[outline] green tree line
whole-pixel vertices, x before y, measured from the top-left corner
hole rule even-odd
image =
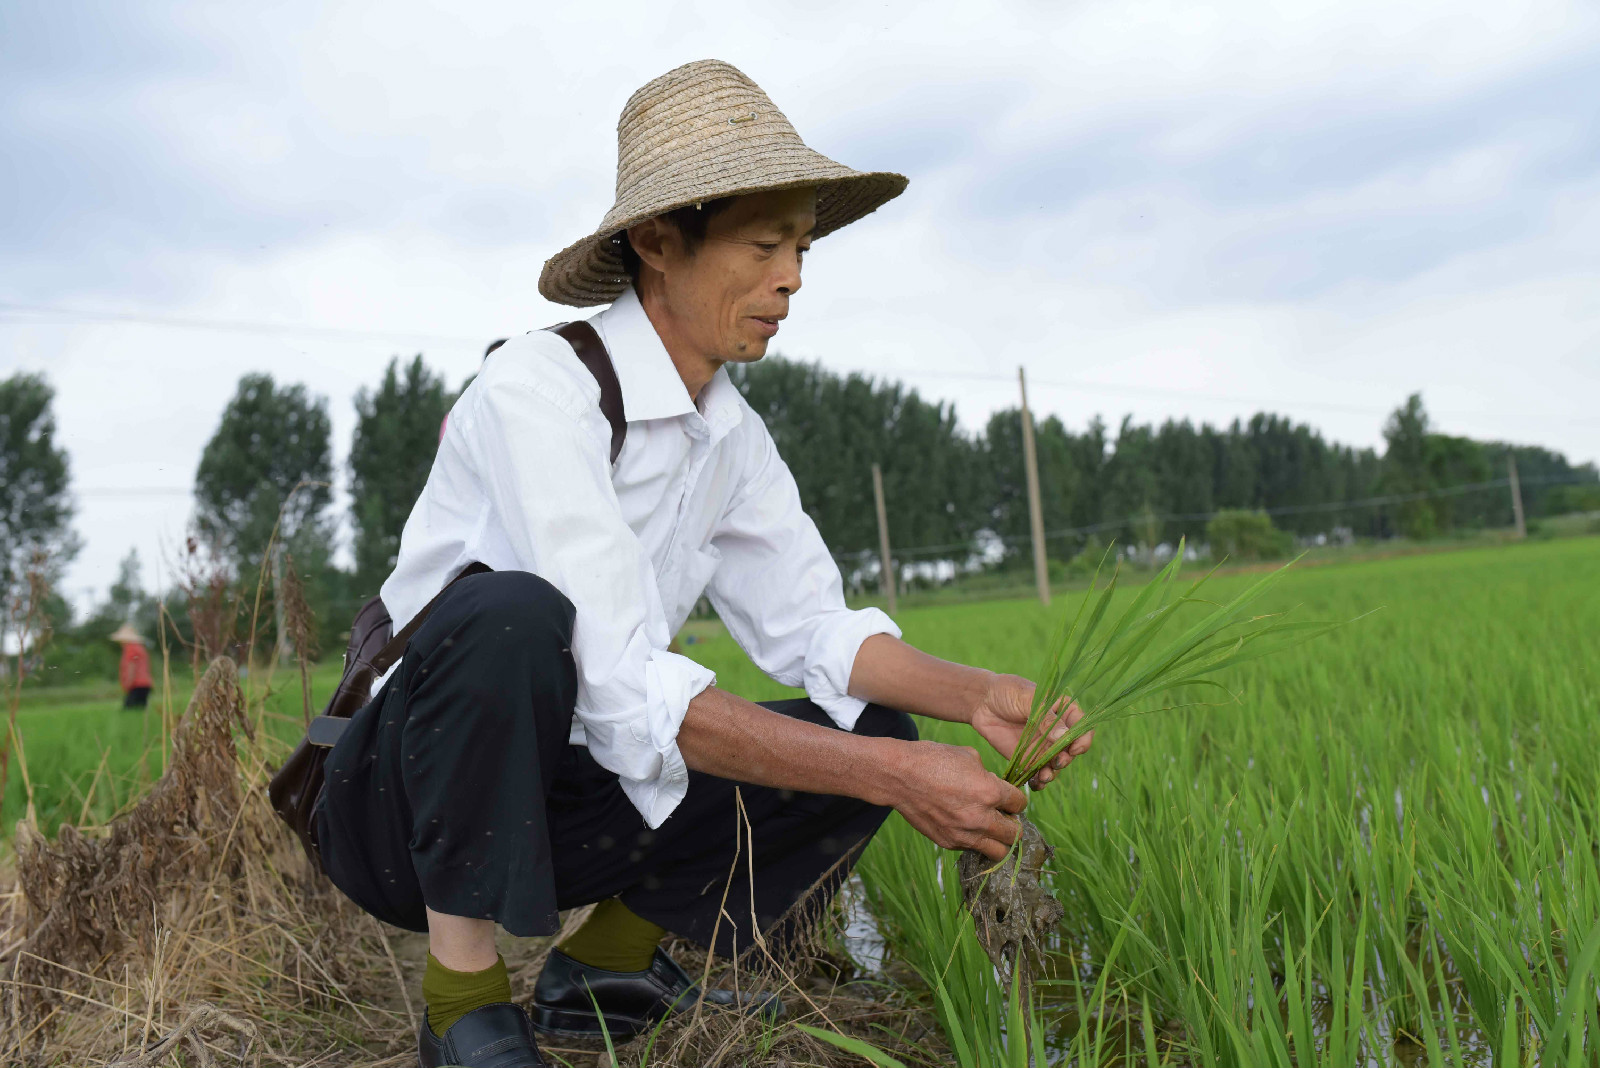
[[[1506,478],[1508,455],[1515,454],[1529,518],[1600,507],[1594,465],[1573,466],[1564,456],[1541,447],[1479,441],[1432,433],[1419,395],[1413,395],[1388,419],[1384,454],[1329,442],[1313,427],[1265,412],[1219,427],[1182,420],[1144,425],[1126,417],[1113,432],[1098,418],[1076,433],[1052,415],[1035,421],[1043,521],[1052,557],[1071,559],[1092,539],[1114,536],[1140,544],[1203,539],[1211,514],[1232,510],[1267,511],[1278,528],[1303,537],[1343,527],[1356,536],[1431,536],[1460,530],[1511,525],[1510,493],[1501,485],[1472,493],[1438,495],[1443,491]],[[1019,409],[999,410],[976,434],[962,431],[952,404],[926,401],[900,383],[829,372],[818,365],[771,358],[732,369],[733,380],[768,426],[795,475],[806,508],[834,552],[868,551],[877,543],[869,465],[882,464],[892,541],[900,550],[967,544],[988,529],[1023,553],[1029,526]],[[1360,501],[1424,494],[1419,500],[1374,506]]]
[[[1345,530],[1356,536],[1424,538],[1512,523],[1510,496],[1502,481],[1514,456],[1529,520],[1577,510],[1600,510],[1600,485],[1593,464],[1577,466],[1553,450],[1439,434],[1432,429],[1420,395],[1412,395],[1384,423],[1384,452],[1327,441],[1314,427],[1265,411],[1220,427],[1180,419],[1150,425],[1125,418],[1113,430],[1098,417],[1077,431],[1048,415],[1035,423],[1043,515],[1050,557],[1066,561],[1113,538],[1136,546],[1206,538],[1212,515],[1266,512],[1283,537]],[[194,529],[179,567],[181,589],[163,595],[175,641],[236,647],[253,630],[261,642],[275,642],[275,615],[258,610],[252,595],[260,585],[270,602],[276,588],[270,543],[280,544],[318,627],[312,649],[338,651],[354,608],[376,591],[395,563],[401,530],[432,466],[442,421],[458,394],[418,356],[391,360],[380,379],[353,397],[357,420],[345,469],[334,466],[328,399],[262,373],[241,378],[196,466]],[[878,539],[869,469],[882,466],[893,545],[905,555],[958,560],[997,535],[1013,564],[1026,556],[1029,525],[1018,409],[997,411],[976,431],[961,426],[953,403],[926,400],[906,385],[776,357],[729,369],[734,382],[773,435],[825,540],[837,554],[870,551]],[[53,576],[75,553],[68,456],[55,437],[52,386],[37,374],[0,380],[0,594],[15,602],[34,554],[47,548]],[[52,602],[59,661],[71,676],[115,664],[115,653],[102,634],[124,619],[154,629],[159,605],[140,585],[140,561],[131,554],[107,600],[76,625],[59,597]],[[333,485],[346,483],[352,567],[337,566]],[[1231,544],[1251,525],[1229,517],[1222,525]]]

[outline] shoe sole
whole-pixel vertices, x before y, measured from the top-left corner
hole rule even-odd
[[[656,1025],[657,1020],[626,1017],[606,1017],[604,1031],[593,1013],[548,1008],[534,1005],[527,1012],[535,1030],[546,1034],[595,1039],[608,1036],[615,1042],[625,1042]],[[752,1018],[764,1017],[767,1023],[774,1023],[786,1014],[779,1000],[773,1008],[745,1010],[744,1014]],[[713,1011],[726,1012],[738,1011],[729,1006],[711,1005]]]
[[[547,1034],[596,1039],[609,1035],[613,1042],[627,1041],[653,1025],[653,1021],[624,1017],[606,1017],[604,1030],[595,1014],[566,1010],[545,1008],[535,1005],[528,1011],[534,1030]]]

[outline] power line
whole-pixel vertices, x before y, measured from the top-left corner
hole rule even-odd
[[[1029,380],[1032,385],[1083,392],[1138,395],[1167,399],[1205,399],[1259,407],[1281,406],[1284,402],[1262,398],[1203,392],[1189,389],[1110,383],[1088,380],[1030,376]],[[1002,373],[946,371],[913,369],[909,371],[895,373],[947,379],[1009,383],[1012,377]],[[1380,407],[1311,401],[1294,403],[1296,407],[1318,409],[1346,414],[1373,414],[1388,411]]]
[[[403,345],[479,346],[489,336],[476,337],[298,324],[162,315],[137,312],[100,310],[0,301],[0,325],[58,324],[63,325],[128,324],[277,336],[292,336],[347,343],[378,342]],[[1086,393],[1236,404],[1263,410],[1287,407],[1344,414],[1381,415],[1389,410],[1382,407],[1313,400],[1293,401],[1161,386],[1109,383],[1083,379],[1036,377],[1031,379],[1037,386]],[[911,368],[867,373],[906,378],[923,378],[1010,383],[1009,373]],[[1437,413],[1458,418],[1507,418],[1552,420],[1548,413],[1533,415],[1491,410],[1471,411],[1444,409]],[[1555,417],[1557,421],[1586,426],[1600,423],[1600,419],[1580,417]]]
[[[1101,382],[1092,380],[1037,377],[1030,374],[1029,381],[1031,385],[1089,393],[1143,396],[1165,399],[1213,401],[1255,407],[1259,411],[1284,407],[1363,415],[1386,414],[1393,409],[1380,406],[1354,405],[1323,401],[1288,401],[1231,394],[1214,393],[1191,389]],[[918,368],[885,371],[885,376],[938,378],[1011,384],[1009,373],[946,371]],[[1509,418],[1551,420],[1549,413],[1529,414],[1509,413],[1498,409],[1470,411],[1438,408],[1434,413],[1459,418]],[[1600,419],[1581,417],[1556,417],[1556,421],[1587,425],[1600,423]]]
[[[106,497],[138,497],[189,496],[192,492],[192,487],[91,487],[71,490],[75,496]]]
[[[408,345],[414,344],[483,345],[486,338],[470,338],[461,336],[360,329],[299,324],[257,322],[159,315],[116,311],[100,311],[41,305],[31,305],[0,301],[0,322],[14,324],[57,323],[63,325],[129,324],[278,336],[298,336],[338,342],[380,342]]]

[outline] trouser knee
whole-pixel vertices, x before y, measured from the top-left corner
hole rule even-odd
[[[405,668],[408,699],[423,699],[429,691],[447,697],[453,715],[521,719],[530,711],[569,717],[576,690],[576,670],[570,653],[575,611],[570,601],[546,580],[526,572],[504,571],[471,576],[455,583],[408,645]]]
[[[537,655],[559,655],[569,653],[576,608],[561,592],[540,576],[520,571],[489,572],[462,579],[452,586],[422,629],[446,632],[434,635],[437,641],[476,641],[493,648],[509,648]]]

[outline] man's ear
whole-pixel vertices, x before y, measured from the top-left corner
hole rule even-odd
[[[681,238],[673,227],[660,217],[654,217],[628,228],[627,237],[641,262],[660,273],[665,273],[667,259],[680,251]]]

